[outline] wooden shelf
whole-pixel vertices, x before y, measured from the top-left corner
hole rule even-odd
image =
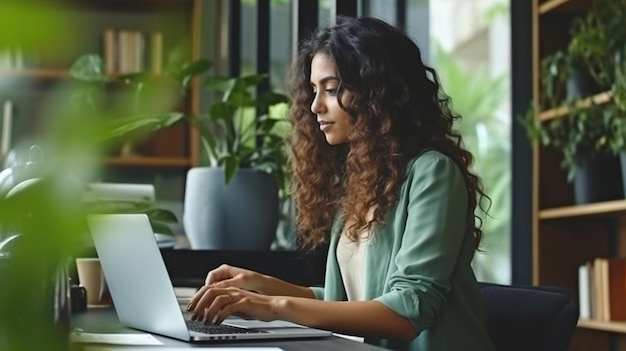
[[[549,0],[544,2],[539,5],[538,10],[539,14],[542,15],[555,12],[569,12],[567,13],[576,12],[580,12],[585,10],[589,8],[589,6],[585,0]]]
[[[626,258],[626,197],[622,196],[615,200],[575,205],[575,185],[566,183],[564,170],[560,166],[563,160],[563,155],[558,148],[537,145],[533,147],[532,174],[533,193],[532,200],[532,269],[533,285],[559,286],[568,289],[578,303],[579,295],[579,270],[582,265],[597,258]],[[532,103],[536,106],[540,104],[542,89],[541,74],[542,60],[551,54],[568,47],[572,37],[571,28],[576,20],[584,17],[592,10],[596,0],[532,0],[532,66],[533,98]],[[568,347],[569,351],[601,350],[626,350],[626,321],[606,321],[594,319],[579,319],[576,330]],[[613,91],[605,91],[572,102],[562,101],[558,107],[533,112],[537,122],[548,124],[555,121],[568,121],[575,109],[597,106],[602,109],[609,109],[614,99]]]
[[[192,162],[190,158],[186,157],[110,157],[105,160],[107,165],[120,166],[151,167],[181,168],[190,167],[192,166]]]
[[[599,216],[607,214],[622,212],[626,212],[626,199],[622,200],[618,200],[588,204],[546,209],[541,210],[539,213],[539,219],[556,219],[573,217],[594,216]]]
[[[577,327],[582,328],[596,330],[612,332],[622,333],[626,334],[626,321],[600,321],[596,320],[580,319],[578,322]]]
[[[612,98],[612,91],[607,91],[595,95],[591,97],[582,100],[576,105],[581,108],[582,108],[591,106],[592,102],[599,105],[608,103]],[[559,107],[553,109],[547,110],[539,113],[538,117],[540,121],[546,121],[554,119],[566,117],[569,113],[569,108],[565,107]]]
[[[39,69],[14,69],[0,70],[0,76],[5,76],[11,78],[23,78],[46,79],[62,79],[70,77],[69,71],[65,69],[51,69],[41,68]]]

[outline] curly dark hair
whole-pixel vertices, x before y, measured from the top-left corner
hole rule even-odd
[[[384,216],[397,202],[409,160],[427,149],[437,150],[449,156],[461,170],[467,186],[469,207],[473,211],[478,206],[486,213],[478,197],[490,198],[483,192],[481,179],[470,171],[474,156],[464,148],[461,135],[453,129],[453,122],[461,117],[452,112],[449,98],[442,90],[435,70],[423,63],[419,48],[404,32],[378,19],[366,18],[339,17],[336,25],[319,29],[301,44],[298,54],[292,65],[289,78],[289,88],[291,96],[290,117],[294,127],[289,139],[291,148],[290,162],[294,177],[293,194],[297,210],[296,218],[298,234],[303,247],[313,248],[326,241],[335,216],[339,213],[344,223],[351,223],[347,229],[347,236],[358,242],[360,233],[384,222]],[[314,98],[310,80],[312,59],[317,53],[326,54],[335,63],[339,82],[337,97],[341,107],[349,114],[353,124],[348,144],[328,145],[310,108]],[[478,250],[482,235],[482,219],[473,213],[475,220],[474,234]],[[344,106],[342,96],[347,91],[351,93],[351,98]],[[373,207],[373,218],[367,216]]]

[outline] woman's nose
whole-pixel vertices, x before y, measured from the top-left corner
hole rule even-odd
[[[318,114],[322,112],[323,108],[323,105],[321,100],[319,94],[316,94],[311,104],[311,110],[314,114]]]

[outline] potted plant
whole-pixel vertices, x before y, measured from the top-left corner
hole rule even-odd
[[[540,97],[540,106],[544,109],[554,108],[573,100],[578,100],[599,93],[602,89],[596,78],[599,73],[590,69],[587,64],[585,53],[580,52],[579,46],[585,46],[584,42],[575,36],[571,42],[567,49],[557,51],[543,58],[541,62],[540,73],[541,92]]]
[[[611,0],[597,0],[586,16],[574,18],[571,27],[571,38],[566,48],[547,56],[542,60],[540,74],[541,90],[538,104],[531,104],[528,109],[526,115],[518,119],[525,128],[531,142],[537,141],[544,146],[554,147],[562,152],[562,166],[567,172],[567,180],[573,183],[577,203],[591,202],[623,198],[622,183],[616,184],[621,172],[615,156],[621,140],[626,135],[618,128],[620,116],[624,115],[625,108],[619,111],[619,106],[626,107],[626,103],[619,104],[619,101],[626,101],[626,93],[622,94],[624,83],[617,79],[620,71],[617,63],[626,42],[626,34],[623,30],[623,21],[626,17],[626,2]],[[534,117],[541,110],[553,109],[557,107],[567,108],[567,116],[542,122]],[[582,105],[581,99],[610,89],[613,94],[612,100],[601,105],[591,99]],[[596,191],[588,187],[607,184],[613,187],[613,191],[604,187]],[[602,176],[607,178],[596,178]]]
[[[620,167],[619,162],[614,153],[615,145],[614,139],[619,138],[616,125],[619,118],[606,107],[592,103],[588,106],[582,107],[575,102],[568,103],[569,113],[567,117],[554,119],[542,122],[535,118],[536,110],[530,107],[525,116],[518,118],[525,129],[531,143],[536,142],[545,147],[553,147],[562,153],[561,165],[567,173],[567,181],[573,183],[575,200],[578,204],[618,199],[624,197]]]
[[[265,75],[255,74],[241,77],[207,77],[204,83],[205,88],[218,94],[207,113],[188,120],[200,133],[202,145],[207,159],[207,165],[190,169],[187,175],[184,204],[183,224],[192,248],[211,249],[251,249],[262,250],[269,249],[276,236],[282,200],[286,200],[288,180],[285,134],[288,124],[284,114],[287,100],[285,95],[270,91],[254,94],[254,89],[266,79]]]
[[[615,70],[618,63],[623,55],[626,42],[626,32],[622,29],[626,19],[626,2],[619,0],[597,0],[593,2],[592,8],[585,16],[574,18],[571,31],[572,37],[569,46],[569,50],[580,57],[598,84],[605,89],[610,89],[616,81]]]
[[[268,249],[276,236],[281,200],[285,200],[289,178],[287,170],[285,136],[288,125],[285,115],[287,99],[285,95],[270,91],[255,94],[254,89],[266,79],[267,75],[254,74],[240,77],[229,77],[205,76],[204,87],[216,96],[205,114],[196,115],[174,111],[162,111],[158,113],[135,111],[113,121],[115,127],[107,137],[118,141],[131,136],[131,140],[136,140],[137,136],[184,122],[188,123],[199,133],[205,157],[204,166],[190,168],[187,177],[184,203],[183,226],[193,248],[202,249],[214,248],[227,249]],[[155,84],[165,84],[166,88],[177,87],[183,92],[191,79],[208,71],[212,65],[208,60],[201,59],[182,63],[167,71],[166,76],[157,81],[149,75],[138,73],[116,78],[135,87],[137,94],[157,90],[151,87]],[[103,74],[102,61],[97,55],[83,57],[79,75],[97,81],[111,79]],[[237,233],[247,236],[240,240]],[[241,214],[246,214],[245,220],[241,218]]]

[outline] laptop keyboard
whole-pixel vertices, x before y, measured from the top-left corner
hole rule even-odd
[[[186,322],[189,330],[202,333],[209,334],[236,334],[269,333],[263,330],[249,329],[243,328],[227,325],[222,325],[204,324],[204,322],[187,320]]]

